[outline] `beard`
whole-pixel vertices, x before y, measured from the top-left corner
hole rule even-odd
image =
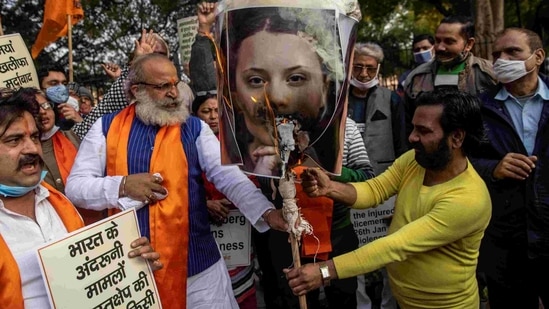
[[[181,124],[185,122],[189,115],[188,105],[183,98],[181,91],[179,91],[178,97],[174,99],[166,97],[159,100],[153,100],[146,91],[145,89],[135,92],[136,104],[136,115],[145,125],[167,126]]]
[[[435,151],[428,153],[424,147],[420,142],[415,142],[411,144],[412,148],[418,150],[415,155],[415,159],[419,165],[428,170],[440,171],[447,167],[452,157],[451,155],[450,148],[446,142],[446,137],[443,137],[439,142],[439,146]]]

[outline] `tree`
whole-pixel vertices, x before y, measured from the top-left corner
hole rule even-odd
[[[479,57],[487,59],[492,59],[492,47],[496,34],[504,29],[504,5],[503,0],[476,0],[475,34],[476,40],[474,50],[474,54]]]
[[[378,43],[384,50],[385,58],[381,72],[386,76],[393,74],[398,75],[412,66],[412,57],[411,48],[413,36],[422,33],[429,33],[433,34],[440,20],[443,16],[430,1],[391,0],[387,1],[365,0],[359,0],[363,17],[359,24],[358,41],[363,42],[369,41]]]
[[[433,34],[441,19],[450,15],[460,15],[473,16],[477,15],[477,19],[486,17],[475,13],[475,0],[428,0],[424,1],[416,0],[391,0],[387,1],[367,0],[359,0],[363,16],[359,26],[359,41],[371,41],[379,43],[384,50],[386,58],[383,67],[383,72],[387,75],[392,73],[399,74],[412,66],[411,44],[414,35],[425,33]],[[481,32],[490,46],[495,34],[494,25],[499,27],[503,18],[502,0],[476,0],[477,7],[483,3],[491,4],[490,9],[491,18],[489,24],[483,19],[483,27]],[[489,25],[487,29],[483,29]]]
[[[173,53],[177,53],[177,19],[193,15],[197,4],[199,0],[87,0],[82,2],[85,16],[83,21],[74,26],[72,34],[75,81],[85,85],[103,86],[107,81],[99,64],[108,61],[124,64],[128,61],[129,53],[133,48],[142,28],[153,29],[168,41]],[[7,0],[0,8],[5,34],[14,33],[20,33],[29,49],[33,44],[43,22],[43,11],[45,0]],[[54,63],[66,66],[68,62],[68,49],[67,38],[61,38],[55,43],[47,47],[34,62],[37,68],[46,63]],[[22,23],[21,20],[27,20],[29,23]]]
[[[514,0],[512,1],[505,1],[504,5],[505,27],[523,27],[534,31],[539,34],[546,47],[549,46],[549,1],[543,0]]]
[[[404,0],[358,0],[363,16],[359,24],[358,40],[378,42],[384,49],[386,57],[381,71],[386,74],[398,74],[412,66],[411,42],[414,35],[422,33],[433,33],[442,18],[451,14],[458,14],[476,16],[477,30],[477,54],[488,57],[495,33],[502,27],[502,17],[505,21],[504,26],[526,27],[539,33],[547,47],[549,43],[549,0]],[[127,62],[129,53],[142,28],[153,29],[161,34],[168,41],[174,52],[177,46],[177,35],[176,20],[195,14],[195,6],[201,0],[87,0],[82,2],[85,14],[84,20],[73,28],[73,35],[75,80],[86,85],[95,84],[102,86],[106,81],[100,66],[101,62],[112,61],[122,64]],[[29,48],[33,44],[42,24],[44,0],[2,0],[0,4],[0,11],[5,34],[20,33]],[[67,39],[63,38],[45,49],[36,60],[37,68],[46,63],[67,64],[68,58]]]

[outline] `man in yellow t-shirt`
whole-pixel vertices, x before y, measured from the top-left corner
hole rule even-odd
[[[318,169],[308,169],[303,176],[303,188],[311,197],[326,196],[355,208],[374,207],[397,193],[395,213],[387,236],[372,242],[354,251],[334,258],[324,263],[303,265],[300,269],[285,270],[291,288],[296,295],[302,295],[336,278],[346,278],[387,266],[392,290],[401,308],[479,308],[479,297],[475,274],[480,243],[491,216],[491,203],[489,194],[484,183],[467,159],[467,154],[481,143],[484,134],[478,99],[471,95],[454,90],[436,90],[420,96],[412,122],[414,127],[409,139],[413,149],[397,159],[387,171],[375,178],[361,183],[344,184],[332,181]]]

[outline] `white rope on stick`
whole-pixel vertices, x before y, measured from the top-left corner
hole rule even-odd
[[[303,232],[309,235],[313,234],[313,229],[312,225],[301,216],[300,212],[295,199],[296,193],[295,183],[294,181],[295,177],[292,173],[286,178],[280,179],[279,186],[279,191],[283,199],[283,205],[282,210],[284,219],[288,223],[290,231],[295,237],[296,239],[300,240]]]
[[[282,210],[284,219],[289,224],[289,230],[295,237],[299,241],[303,232],[304,232],[310,235],[313,229],[311,225],[301,216],[296,199],[295,175],[288,168],[288,163],[291,152],[295,150],[295,142],[294,135],[300,130],[300,125],[295,121],[280,117],[277,117],[276,121],[279,141],[279,147],[281,159],[283,163],[283,177],[281,177],[279,184],[278,189],[283,200],[283,205]]]

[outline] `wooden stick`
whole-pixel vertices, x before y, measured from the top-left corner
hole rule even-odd
[[[298,242],[294,234],[290,232],[290,238],[291,246],[293,261],[294,268],[299,268],[301,265],[300,256],[300,252]],[[306,295],[300,295],[302,296],[298,296],[299,300],[300,309],[307,309],[307,304]]]
[[[73,83],[73,66],[72,47],[72,15],[68,13],[67,17],[68,27],[68,46],[69,52],[68,56],[69,68],[69,82]]]

